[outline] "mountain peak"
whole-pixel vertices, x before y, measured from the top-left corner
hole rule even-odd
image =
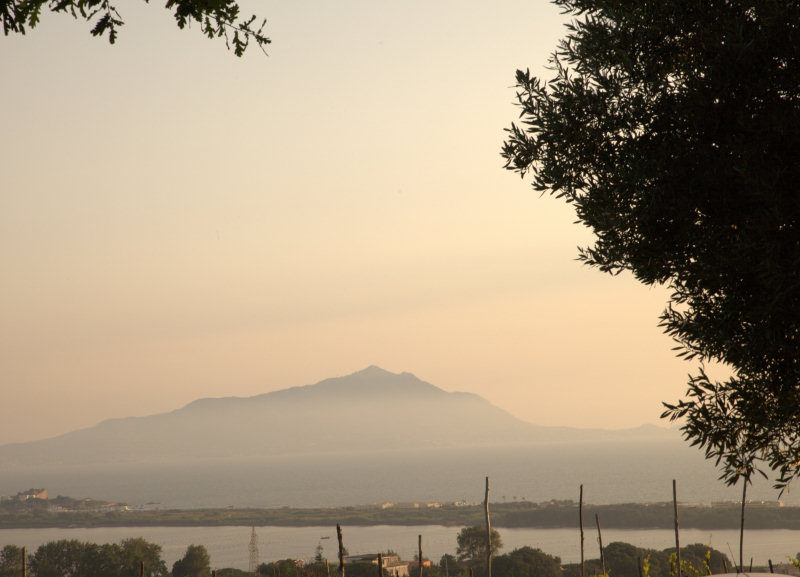
[[[359,371],[352,373],[347,376],[354,376],[358,375],[363,376],[369,376],[373,377],[378,376],[387,376],[385,375],[400,376],[396,373],[392,373],[376,365],[369,365],[369,366]]]
[[[371,365],[361,370],[344,376],[326,379],[315,384],[289,389],[289,391],[301,389],[320,392],[325,391],[334,392],[338,394],[352,394],[373,396],[377,394],[398,394],[409,393],[446,394],[443,390],[422,380],[409,372],[393,373],[375,365]]]

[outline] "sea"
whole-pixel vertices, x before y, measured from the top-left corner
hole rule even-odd
[[[174,462],[78,467],[63,466],[0,471],[0,495],[9,495],[33,487],[46,487],[50,496],[93,497],[145,508],[262,507],[330,507],[377,503],[457,501],[476,504],[483,501],[485,477],[490,476],[490,501],[519,501],[578,500],[580,484],[584,486],[584,502],[597,504],[663,502],[672,500],[672,480],[676,479],[679,503],[704,504],[741,499],[741,486],[728,487],[718,479],[719,473],[701,452],[676,439],[561,443],[517,447],[460,449],[444,448],[387,452],[293,455],[265,458],[232,458],[214,462]],[[65,538],[113,543],[127,537],[140,536],[161,544],[168,565],[181,556],[189,544],[204,544],[210,552],[213,566],[247,568],[250,527],[167,527],[162,528],[42,529],[0,529],[0,546],[13,543],[33,549],[50,540]],[[352,554],[392,549],[407,557],[413,555],[419,534],[423,535],[426,555],[437,560],[443,553],[454,553],[457,528],[433,526],[411,527],[381,526],[377,527],[345,527],[345,542]],[[260,559],[266,561],[289,557],[311,559],[319,543],[332,560],[336,531],[331,527],[258,527]],[[568,562],[577,560],[577,529],[500,529],[506,552],[523,545],[535,546]],[[783,561],[800,552],[800,531],[776,530],[752,530],[745,533],[745,558],[753,557],[756,564]],[[603,530],[603,542],[623,541],[660,550],[675,544],[671,530]],[[738,531],[681,530],[681,543],[703,542],[738,558]],[[748,500],[800,506],[800,497],[792,490],[779,495],[769,481],[759,479],[748,490]]]

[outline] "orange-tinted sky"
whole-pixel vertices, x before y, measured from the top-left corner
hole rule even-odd
[[[120,6],[126,23],[115,46],[91,37],[85,24],[50,13],[27,37],[0,37],[2,133],[0,140],[0,260],[4,286],[0,303],[1,443],[42,438],[115,417],[169,411],[202,396],[252,395],[353,372],[373,363],[395,372],[408,371],[446,389],[476,392],[521,418],[540,424],[621,427],[659,421],[660,401],[679,397],[691,366],[674,359],[670,341],[655,326],[667,294],[624,277],[610,278],[576,263],[576,246],[589,238],[566,204],[533,192],[528,183],[501,168],[502,131],[518,114],[512,103],[514,69],[528,67],[540,73],[563,30],[557,9],[542,1],[258,2],[255,11],[268,17],[269,57],[254,49],[241,60],[195,30],[179,31],[161,5],[135,2]]]

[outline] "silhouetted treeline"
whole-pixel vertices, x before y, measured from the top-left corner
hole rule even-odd
[[[72,540],[63,540],[46,543],[28,555],[28,577],[139,577],[143,562],[145,577],[211,577],[210,559],[203,545],[189,545],[184,557],[175,562],[170,573],[161,557],[161,546],[139,538],[124,540],[118,544],[97,544]],[[562,564],[560,558],[531,547],[523,547],[495,557],[493,561],[493,574],[503,577],[580,577],[580,564]],[[649,577],[672,577],[675,548],[660,551],[641,548],[626,543],[616,542],[605,547],[606,570],[614,577],[639,577],[641,564],[645,562],[649,565]],[[337,564],[327,566],[324,560],[306,563],[291,558],[259,565],[257,572],[260,577],[337,577]],[[680,548],[682,565],[691,564],[700,574],[721,573],[734,567],[726,555],[703,544],[695,544]],[[423,577],[486,577],[485,562],[472,563],[449,554],[423,569]],[[8,544],[0,552],[0,577],[17,577],[21,576],[22,548]],[[377,577],[377,565],[370,563],[348,563],[346,573],[348,577]],[[229,568],[217,570],[217,577],[244,577],[248,573],[238,569]],[[586,561],[586,575],[600,575],[602,571],[598,558]],[[410,577],[419,577],[418,569],[411,568]],[[384,570],[384,577],[393,577],[393,572]]]
[[[32,577],[141,577],[211,577],[210,559],[204,545],[190,545],[183,557],[175,562],[170,573],[161,557],[162,547],[141,538],[129,538],[117,543],[100,544],[66,539],[45,543],[26,556],[27,576]],[[0,552],[0,577],[20,577],[23,573],[23,549],[15,545],[6,545]]]
[[[257,574],[262,577],[327,577],[329,572],[332,577],[338,577],[338,563],[331,566],[326,566],[325,562],[299,563],[291,558],[268,563],[262,563],[257,570]],[[377,577],[377,566],[372,563],[364,562],[346,563],[346,577]],[[388,571],[384,570],[384,577],[393,577]]]
[[[143,562],[145,577],[165,577],[169,574],[165,564],[161,557],[161,546],[147,541],[141,538],[129,538],[117,544],[99,544],[66,539],[46,543],[27,555],[28,576],[36,577],[139,577]],[[21,576],[22,558],[22,548],[14,545],[6,545],[0,552],[0,577],[17,577]]]
[[[640,565],[646,562],[649,566],[649,577],[674,577],[675,547],[662,550],[647,549],[621,542],[613,542],[604,547],[606,570],[614,577],[639,577]],[[702,575],[710,573],[721,573],[734,570],[731,561],[724,553],[702,544],[692,544],[681,548],[681,563],[684,568],[689,564]],[[586,575],[602,575],[602,569],[600,558],[586,560]],[[563,564],[563,577],[580,577],[580,563]],[[690,574],[684,570],[684,575]]]

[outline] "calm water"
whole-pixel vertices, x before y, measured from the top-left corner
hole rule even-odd
[[[193,528],[136,528],[0,530],[0,546],[11,543],[33,550],[43,543],[62,538],[83,540],[100,543],[115,542],[127,537],[139,536],[162,545],[164,558],[169,567],[182,555],[189,544],[204,544],[209,551],[213,568],[233,567],[247,569],[250,527]],[[401,527],[378,526],[374,527],[344,527],[344,541],[351,553],[375,552],[392,548],[404,558],[413,558],[417,544],[417,535],[422,534],[425,555],[437,560],[445,553],[454,553],[458,528],[437,526]],[[309,559],[314,556],[316,545],[322,544],[325,557],[336,559],[336,542],[335,527],[258,527],[260,560],[268,561],[286,557]],[[545,552],[562,557],[563,562],[577,562],[579,558],[579,535],[576,529],[507,529],[499,528],[505,546],[503,552],[527,545],[540,548]],[[767,565],[767,560],[784,562],[800,550],[800,531],[770,530],[766,531],[746,531],[745,536],[745,558],[753,557],[755,564]],[[674,534],[668,530],[632,531],[631,530],[603,530],[604,543],[622,541],[649,548],[662,549],[674,546]],[[729,545],[738,558],[738,532],[734,530],[717,531],[681,530],[681,544],[700,543],[709,544],[729,555]],[[586,557],[597,557],[596,532],[586,531]]]
[[[577,499],[579,485],[583,482],[586,502],[594,503],[671,501],[671,479],[678,479],[679,500],[687,504],[739,499],[739,488],[727,488],[717,480],[718,473],[697,451],[677,441],[615,443],[574,443],[509,449],[433,450],[411,452],[301,456],[229,461],[208,465],[166,463],[158,466],[42,469],[19,472],[0,471],[0,494],[12,494],[30,487],[46,487],[49,493],[114,500],[138,506],[154,501],[161,507],[187,508],[236,506],[275,507],[335,506],[390,501],[483,500],[484,475],[492,477],[492,500],[522,500]],[[0,530],[0,545],[13,543],[33,549],[50,540],[66,538],[108,542],[139,535],[162,545],[169,566],[193,543],[208,547],[214,566],[247,568],[250,529],[246,527],[192,528],[136,528]],[[412,557],[418,533],[424,536],[426,554],[436,559],[455,550],[456,527],[380,527],[346,527],[345,540],[351,553],[394,549],[406,557]],[[329,558],[334,558],[335,530],[330,527],[279,528],[259,528],[261,560],[312,557],[319,542]],[[572,562],[578,559],[577,531],[570,529],[501,529],[506,551],[528,544]],[[782,561],[800,551],[800,531],[747,531],[745,557],[754,556],[756,564],[766,564],[767,559]],[[616,540],[661,549],[672,545],[673,534],[666,530],[629,531],[606,530],[603,539],[608,543]],[[728,553],[728,543],[738,557],[738,532],[682,530],[681,543],[701,542]],[[763,480],[747,492],[755,500],[775,500],[778,494]],[[785,503],[800,505],[796,492],[783,496]],[[586,550],[594,544],[595,534],[588,532]]]
[[[434,501],[447,500],[482,501],[485,475],[492,476],[492,500],[523,500],[577,499],[579,484],[585,484],[585,501],[598,504],[610,503],[671,501],[671,479],[678,479],[679,500],[690,504],[739,499],[740,489],[726,487],[717,480],[718,473],[700,452],[679,441],[613,443],[570,443],[518,448],[457,450],[447,449],[387,453],[296,456],[218,462],[212,465],[166,463],[161,465],[43,469],[20,472],[0,471],[0,494],[10,495],[30,487],[46,487],[51,495],[100,498],[140,505],[153,501],[164,507],[190,508],[235,506],[273,507],[288,506],[303,507],[348,505],[389,501]],[[747,495],[759,501],[778,499],[768,482],[759,479]],[[783,496],[785,503],[800,505],[796,492]]]

